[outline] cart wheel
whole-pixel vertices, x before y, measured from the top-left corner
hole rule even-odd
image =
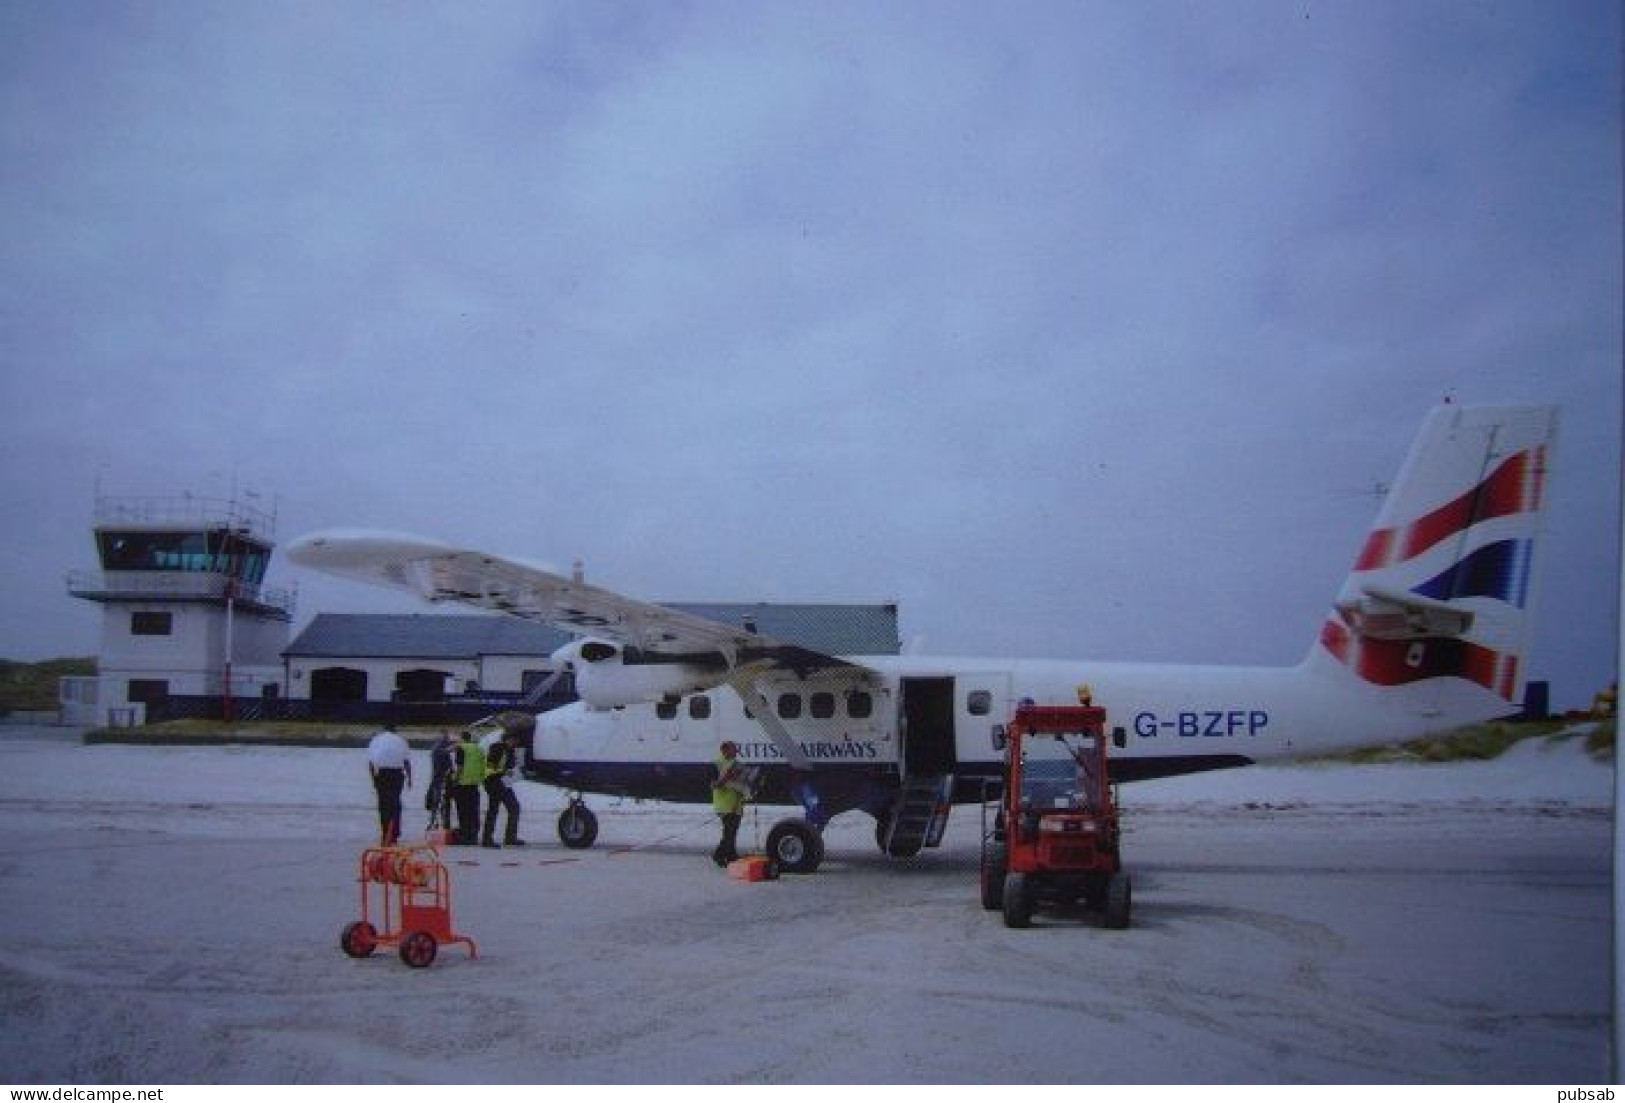
[[[356,958],[362,958],[372,955],[378,944],[377,933],[373,925],[365,921],[354,921],[345,926],[341,934],[340,944],[343,951],[349,956]]]
[[[404,936],[399,947],[399,954],[403,962],[414,968],[425,968],[433,962],[437,954],[437,943],[432,935],[424,931],[415,931]]]
[[[984,840],[980,869],[981,904],[984,909],[990,911],[1000,910],[1003,905],[1004,880],[1007,870],[1008,858],[1006,844]]]

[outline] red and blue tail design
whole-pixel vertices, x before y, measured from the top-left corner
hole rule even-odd
[[[1415,686],[1453,679],[1482,687],[1506,702],[1521,698],[1524,654],[1528,637],[1532,565],[1557,414],[1553,407],[1444,407],[1430,414],[1320,634],[1319,646],[1364,682],[1379,687]]]

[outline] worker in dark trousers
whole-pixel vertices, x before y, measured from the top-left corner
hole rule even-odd
[[[454,767],[452,777],[452,797],[457,813],[457,827],[454,844],[474,846],[480,813],[480,790],[485,777],[485,756],[470,730],[463,730],[460,741],[454,749]]]
[[[411,768],[408,743],[395,732],[392,722],[373,736],[368,745],[369,770],[375,789],[380,826],[380,846],[394,846],[399,840],[402,809],[402,790],[411,783]]]
[[[722,826],[721,838],[713,853],[713,861],[720,867],[725,867],[739,857],[736,842],[747,792],[743,772],[737,762],[739,747],[730,740],[720,744],[719,752],[712,764],[711,796],[714,810],[720,818]]]
[[[450,783],[454,766],[454,749],[457,742],[449,731],[443,730],[440,737],[431,749],[432,776],[425,798],[425,809],[430,813],[429,828],[437,827],[449,830],[451,826],[450,806]]]
[[[493,835],[499,808],[506,809],[506,828],[502,846],[522,846],[526,843],[517,836],[520,806],[512,787],[515,758],[516,733],[505,731],[502,735],[492,743],[486,753],[486,774],[484,785],[487,801],[481,842],[484,847],[498,847]]]

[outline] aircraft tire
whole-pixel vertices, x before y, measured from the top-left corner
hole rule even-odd
[[[1007,850],[1003,843],[985,843],[983,847],[980,874],[981,903],[985,911],[998,911],[1003,907],[1004,883],[1007,861]]]
[[[824,856],[824,845],[821,833],[814,825],[804,819],[787,819],[775,824],[767,836],[766,852],[783,873],[810,874],[818,868]]]
[[[1030,927],[1035,907],[1035,886],[1027,874],[1012,871],[1005,876],[1003,887],[1002,907],[1005,925],[1010,928],[1021,929]]]
[[[1124,929],[1129,926],[1132,901],[1132,888],[1129,876],[1125,872],[1111,875],[1106,888],[1104,912],[1104,925],[1111,929]]]
[[[595,814],[583,804],[578,801],[570,804],[560,815],[557,822],[557,833],[562,844],[568,849],[585,849],[591,847],[595,841],[598,833],[598,824]]]

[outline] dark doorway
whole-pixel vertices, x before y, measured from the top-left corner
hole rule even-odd
[[[398,672],[395,681],[395,699],[408,702],[438,702],[444,700],[446,683],[448,676],[447,672],[430,669],[415,669]]]
[[[368,678],[365,671],[341,667],[312,670],[310,676],[310,698],[314,701],[366,701]]]
[[[903,711],[904,766],[907,774],[942,775],[952,773],[956,765],[954,718],[954,678],[906,678],[902,679]]]

